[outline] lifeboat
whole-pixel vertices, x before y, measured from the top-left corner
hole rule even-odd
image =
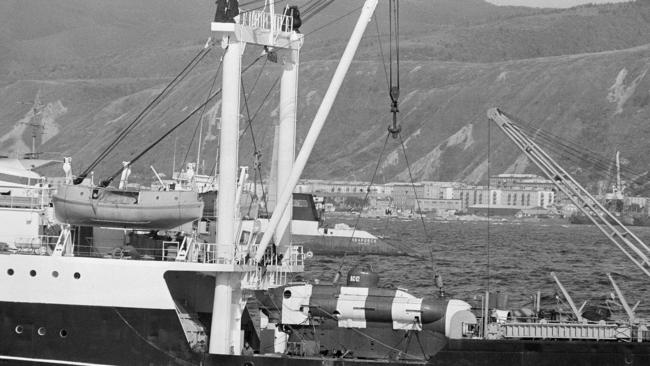
[[[90,226],[105,226],[135,229],[170,229],[200,218],[203,210],[203,202],[195,191],[171,191],[135,190],[97,187],[76,185],[61,185],[52,199],[57,220],[61,222],[73,225]]]

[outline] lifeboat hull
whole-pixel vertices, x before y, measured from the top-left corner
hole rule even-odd
[[[68,185],[62,185],[52,199],[56,218],[61,222],[73,225],[90,226],[105,226],[138,229],[170,229],[202,217],[203,203],[196,192],[188,191],[121,190],[110,188]]]

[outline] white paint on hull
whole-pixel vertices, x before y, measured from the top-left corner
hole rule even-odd
[[[62,365],[83,366],[111,366],[113,365],[93,363],[81,362],[67,361],[51,359],[47,359],[26,357],[8,356],[0,355],[0,360],[16,361],[23,362],[41,363],[46,364],[58,364]]]
[[[224,272],[241,271],[239,266],[222,264],[108,259],[104,258],[60,257],[29,255],[0,255],[0,301],[89,306],[100,306],[155,309],[176,309],[164,278],[164,273],[168,271],[184,271],[201,272],[212,276],[216,271]]]

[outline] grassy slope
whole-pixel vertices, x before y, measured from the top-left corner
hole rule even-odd
[[[402,78],[401,117],[410,161],[417,179],[464,179],[474,182],[485,178],[488,133],[484,111],[494,104],[546,129],[584,141],[584,145],[611,155],[618,146],[636,169],[644,170],[648,159],[640,148],[647,137],[642,125],[648,116],[649,85],[643,74],[649,64],[647,42],[650,8],[641,4],[590,6],[558,11],[493,6],[478,0],[409,0],[402,3],[402,39]],[[9,70],[0,87],[0,132],[8,133],[28,114],[29,105],[15,103],[32,100],[39,89],[44,103],[61,102],[67,112],[54,116],[53,130],[61,131],[46,142],[43,150],[72,154],[77,168],[87,164],[112,135],[135,116],[148,100],[200,47],[207,35],[202,22],[212,14],[211,0],[118,1],[110,4],[99,0],[62,0],[55,4],[46,0],[9,0],[0,4],[0,52],[0,70]],[[383,65],[378,62],[377,32],[371,23],[356,62],[337,101],[305,175],[316,178],[342,178],[369,179],[383,145],[385,130],[390,118]],[[352,27],[353,16],[336,23],[337,32],[318,32],[310,35],[304,49],[300,90],[299,139],[305,135],[342,48],[339,35]],[[177,120],[205,97],[215,71],[203,65],[124,145],[97,173],[110,171]],[[515,150],[494,130],[490,131],[492,171],[514,170]],[[404,159],[395,140],[390,140],[380,172],[381,180],[406,179]],[[146,157],[133,174],[149,177],[149,164],[169,172],[174,143],[172,138]],[[269,159],[272,118],[276,117],[277,93],[261,111],[254,130]],[[341,2],[302,27],[305,35],[359,6],[361,1]],[[266,68],[250,101],[254,111],[274,79],[272,68]],[[619,88],[622,103],[608,101],[609,90],[623,68],[629,73]],[[187,147],[193,132],[193,125],[178,134],[178,146]],[[242,163],[250,162],[250,137],[245,135],[242,145]],[[214,140],[206,141],[206,156],[214,156]],[[252,69],[246,80],[249,90],[258,69]],[[186,151],[177,148],[177,165]],[[211,65],[216,64],[218,51],[211,55]],[[8,149],[14,145],[5,141],[0,148]],[[29,141],[29,131],[23,131],[24,140]],[[385,9],[380,9],[379,20],[385,16]]]

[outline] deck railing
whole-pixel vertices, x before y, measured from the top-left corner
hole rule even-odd
[[[293,29],[293,17],[289,15],[275,14],[272,16],[269,12],[254,10],[243,12],[239,15],[239,24],[253,28],[261,29],[278,32],[291,32]]]
[[[0,195],[0,208],[34,209],[44,209],[49,203],[52,189],[48,187],[30,186],[0,186],[0,192],[4,193]]]
[[[86,238],[85,242],[76,242],[67,249],[71,252],[63,255],[72,255],[78,257],[83,257],[128,260],[143,260],[214,264],[235,265],[247,266],[253,269],[249,277],[256,280],[266,278],[266,282],[272,285],[277,285],[286,283],[290,274],[294,272],[296,268],[304,265],[304,255],[302,246],[292,246],[284,253],[276,253],[269,250],[262,260],[263,267],[259,266],[251,253],[255,253],[258,245],[252,245],[248,251],[242,246],[222,245],[214,243],[182,242],[171,240],[163,241],[157,246],[138,247],[129,245],[113,246],[103,246],[99,243],[93,243],[92,238]],[[52,255],[59,239],[58,236],[41,235],[36,237],[15,238],[15,248],[0,246],[0,253],[11,254],[44,255]],[[181,255],[183,250],[188,251]]]
[[[0,252],[33,255],[50,255],[58,240],[58,236],[44,235],[37,235],[39,236],[27,237],[18,237],[13,240],[13,244],[11,247],[6,244],[0,246]]]

